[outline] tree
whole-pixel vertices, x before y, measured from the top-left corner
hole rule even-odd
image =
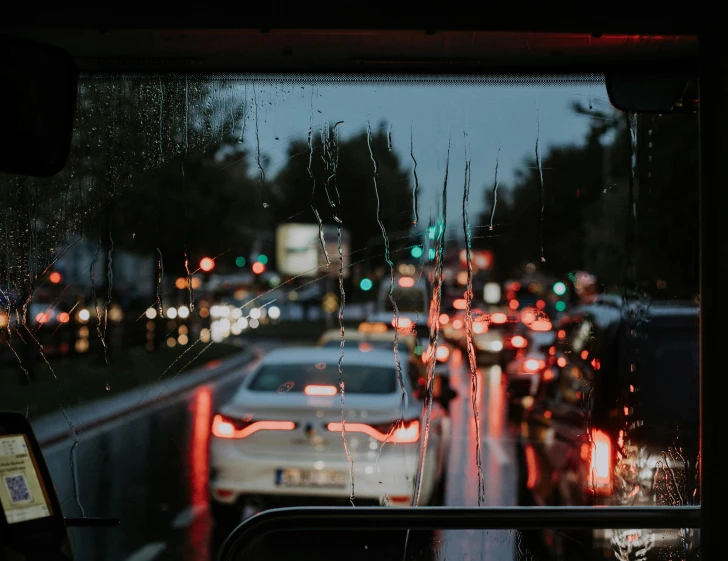
[[[602,284],[639,288],[660,297],[693,297],[698,291],[697,115],[640,116],[635,120],[614,110],[595,113],[575,103],[574,111],[594,118],[583,144],[551,147],[543,156],[541,165],[544,179],[543,224],[541,228],[541,185],[535,156],[526,159],[511,189],[500,186],[493,233],[497,236],[483,242],[496,251],[501,277],[510,276],[527,262],[537,263],[544,272],[560,275],[575,269],[584,269],[594,273]],[[491,194],[488,188],[487,209],[481,218],[483,224],[490,224]],[[633,147],[636,155],[635,176],[632,170]],[[540,262],[542,240],[545,262]]]
[[[324,224],[337,224],[335,216],[341,220],[341,225],[351,232],[352,249],[370,248],[369,256],[382,253],[384,249],[382,230],[378,221],[378,212],[383,226],[388,235],[392,252],[410,244],[409,240],[397,239],[407,236],[413,224],[411,181],[409,170],[404,169],[397,153],[390,150],[385,126],[381,125],[368,137],[366,129],[346,141],[339,141],[334,126],[320,134],[313,133],[310,148],[306,140],[294,140],[289,147],[287,164],[274,179],[272,213],[276,224],[288,221],[308,223],[319,223],[313,207]],[[368,253],[356,254],[356,260],[366,258]],[[376,162],[376,176],[373,170]]]

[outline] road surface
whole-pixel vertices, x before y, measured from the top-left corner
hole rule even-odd
[[[169,561],[174,560],[205,561],[214,559],[209,550],[211,523],[207,511],[207,454],[211,414],[237,387],[247,369],[241,368],[236,372],[145,408],[127,417],[78,434],[78,443],[64,441],[45,448],[44,453],[66,516],[118,517],[122,526],[109,528],[76,528],[70,529],[77,561]],[[506,421],[505,400],[500,370],[496,367],[478,369],[481,464],[484,492],[480,503],[485,506],[509,506],[515,504],[517,476],[512,429]],[[478,506],[478,465],[475,452],[476,428],[470,397],[471,378],[466,358],[456,349],[451,356],[453,384],[460,394],[452,403],[453,437],[447,483],[446,504],[453,506]],[[515,535],[510,532],[448,531],[439,536],[439,559],[511,559],[516,557]],[[265,348],[276,345],[270,341]]]

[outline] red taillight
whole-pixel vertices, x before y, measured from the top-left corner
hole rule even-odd
[[[440,315],[439,320],[441,325],[446,325],[449,321],[450,319],[448,314],[444,314],[444,313]]]
[[[502,324],[506,323],[508,319],[507,315],[501,312],[496,312],[491,315],[490,319],[491,323],[498,324]]]
[[[414,443],[419,441],[420,437],[420,423],[418,419],[406,421],[398,421],[392,424],[369,425],[362,423],[345,423],[346,432],[358,432],[366,434],[380,442],[401,443]],[[342,423],[334,422],[327,425],[328,430],[334,432],[341,432],[343,427]]]
[[[335,386],[329,385],[307,385],[304,389],[304,394],[311,396],[332,396],[336,395],[338,390]]]
[[[527,345],[527,340],[523,337],[519,335],[516,335],[510,339],[510,343],[512,347],[517,348],[525,348]]]
[[[436,357],[438,361],[443,362],[447,361],[449,357],[450,351],[448,347],[444,346],[438,346],[436,352]]]
[[[524,370],[528,372],[536,372],[546,367],[544,360],[532,359],[526,359],[523,363]]]
[[[542,319],[537,319],[528,326],[534,331],[544,332],[552,330],[552,324],[550,321]]]
[[[599,495],[607,495],[611,494],[613,487],[612,473],[613,459],[613,453],[611,439],[606,433],[600,430],[593,430],[592,435],[591,450],[589,456],[589,462],[588,483],[595,493]]]
[[[277,430],[286,431],[295,429],[295,423],[290,421],[272,421],[268,420],[262,421],[252,421],[238,420],[218,414],[214,416],[212,427],[212,434],[218,438],[239,439],[245,438],[261,430]]]

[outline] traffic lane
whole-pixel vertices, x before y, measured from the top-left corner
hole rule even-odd
[[[87,516],[114,516],[122,519],[122,527],[107,529],[72,529],[72,536],[78,559],[100,559],[138,561],[185,559],[205,560],[214,558],[209,548],[212,525],[208,513],[207,495],[209,420],[216,408],[229,398],[241,380],[225,378],[213,384],[204,385],[159,405],[158,409],[149,408],[126,422],[81,434],[74,463],[70,463],[71,443],[49,449],[46,453],[66,516],[81,515],[75,499],[72,466],[76,469],[80,502]],[[481,455],[485,504],[499,505],[514,504],[515,488],[512,461],[512,444],[503,415],[505,409],[502,388],[497,388],[500,376],[478,372],[480,432],[483,448]],[[475,427],[470,400],[470,373],[461,353],[454,351],[452,358],[453,382],[461,395],[452,403],[453,439],[448,478],[446,505],[478,505],[478,472],[475,460]],[[457,531],[443,536],[439,551],[457,551],[458,557],[467,552],[476,559],[488,552],[509,553],[512,543],[491,533],[474,536]],[[268,342],[265,347],[281,346],[279,342]]]
[[[514,427],[507,422],[507,402],[500,366],[478,367],[475,374],[475,389],[468,358],[459,348],[451,353],[452,384],[458,392],[458,397],[451,403],[452,429],[452,439],[446,491],[446,506],[516,506],[517,472]],[[514,559],[518,537],[515,532],[460,530],[440,532],[437,545],[440,559]],[[476,398],[474,407],[472,402],[474,389]]]
[[[210,416],[235,390],[250,367],[244,367],[239,371],[146,407],[126,417],[77,434],[77,441],[67,440],[44,449],[44,453],[65,517],[94,516],[120,518],[121,526],[107,529],[71,528],[70,533],[77,560],[142,561],[155,558],[170,548],[170,533],[179,534],[206,511],[207,475],[207,448]],[[197,540],[196,551],[207,550],[205,537],[184,535],[188,538]],[[280,343],[272,341],[258,347],[261,352]],[[161,383],[154,388],[162,389],[165,384]]]

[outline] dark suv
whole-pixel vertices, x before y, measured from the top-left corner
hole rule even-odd
[[[603,298],[576,309],[558,325],[567,335],[559,340],[559,355],[566,357],[550,382],[542,385],[532,408],[524,413],[519,444],[519,505],[583,506],[592,505],[698,505],[699,395],[699,340],[698,305],[687,303],[626,302]],[[646,529],[579,533],[548,532],[531,537],[537,548],[544,548],[564,559],[586,559],[593,555],[622,559],[647,559],[670,550],[689,552],[696,549],[689,531],[657,532]]]

